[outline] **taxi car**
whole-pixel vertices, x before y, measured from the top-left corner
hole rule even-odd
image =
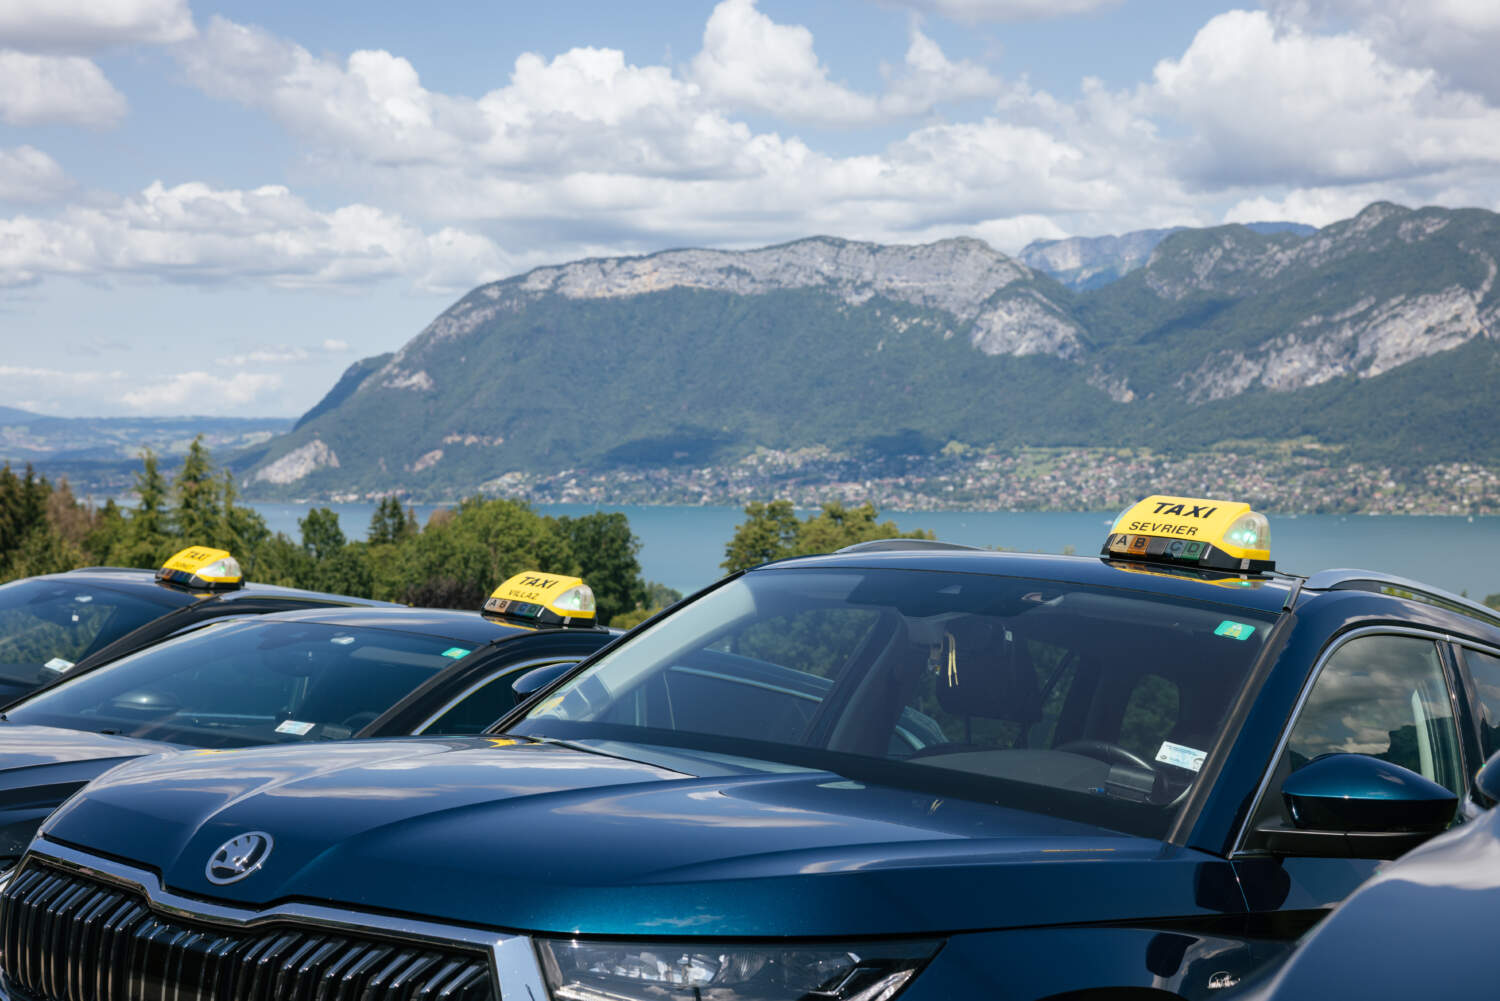
[[[169,751],[322,742],[365,736],[480,733],[515,705],[512,683],[523,672],[574,664],[619,634],[595,625],[590,610],[579,610],[570,628],[557,628],[502,613],[396,607],[345,608],[330,607],[215,621],[24,697],[0,714],[0,870],[13,865],[48,812],[87,781],[128,759]],[[582,596],[592,596],[581,579],[569,578]],[[509,581],[494,592],[506,595]]]
[[[217,617],[341,605],[388,606],[392,603],[292,588],[246,582],[238,561],[227,551],[195,546],[178,552],[156,571],[107,567],[96,567],[24,578],[0,586],[0,705],[66,675],[84,672],[195,624]]]
[[[1309,998],[1355,997],[1365,1001],[1407,1001],[1415,997],[1485,997],[1494,994],[1495,973],[1489,962],[1494,915],[1500,912],[1500,813],[1492,809],[1480,819],[1434,839],[1387,866],[1314,928],[1283,962],[1227,996],[1237,1001],[1291,1001]],[[1500,756],[1495,756],[1476,777],[1475,784],[1490,800],[1500,800]]]
[[[0,994],[21,999],[152,997],[238,999],[296,997],[481,1001],[900,1001],[1213,997],[1278,955],[1381,864],[1480,809],[1469,780],[1496,740],[1500,621],[1486,609],[1431,588],[1361,570],[1289,575],[1273,567],[1268,521],[1241,502],[1153,496],[1120,516],[1098,557],[1054,557],[890,541],[772,563],[728,577],[638,628],[542,688],[482,737],[349,742],[321,755],[293,746],[129,763],[92,783],[48,818],[0,895]]]

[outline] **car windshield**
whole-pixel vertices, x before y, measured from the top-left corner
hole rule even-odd
[[[25,579],[0,586],[0,679],[34,685],[55,679],[85,657],[179,605],[164,596],[138,596],[80,581],[46,577]]]
[[[1190,789],[1272,624],[1268,616],[1242,608],[1130,590],[974,574],[894,570],[811,569],[751,571],[625,640],[508,729],[514,735],[575,741],[630,741],[799,765],[948,796],[996,802],[1149,836],[1162,837]]]
[[[249,620],[217,624],[139,652],[98,670],[38,693],[6,711],[7,721],[131,736],[194,747],[222,747],[348,738],[437,672],[469,653],[471,647],[448,638],[366,626],[352,627],[259,617]]]

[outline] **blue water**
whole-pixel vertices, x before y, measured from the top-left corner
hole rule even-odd
[[[1500,517],[1311,515],[1271,517],[1273,555],[1282,569],[1305,573],[1327,568],[1356,567],[1394,573],[1478,598],[1500,592]],[[625,512],[641,545],[639,557],[645,577],[688,593],[718,578],[725,545],[744,516],[740,507],[639,506],[599,507],[581,504],[537,505],[540,513],[577,516],[599,510]],[[1097,553],[1116,512],[887,512],[881,514],[904,529],[929,528],[946,541],[1027,551]],[[300,539],[297,521],[311,505],[253,504],[273,529]],[[326,504],[338,513],[344,533],[352,539],[364,537],[375,506],[371,503]],[[424,522],[435,506],[416,506],[418,517]]]

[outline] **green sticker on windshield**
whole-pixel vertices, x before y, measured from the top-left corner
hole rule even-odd
[[[1228,637],[1239,640],[1246,640],[1252,635],[1256,627],[1252,625],[1237,622],[1230,620],[1223,620],[1214,631],[1215,635]]]
[[[461,659],[469,654],[471,650],[466,648],[456,647],[451,647],[443,652],[442,656],[454,659]]]

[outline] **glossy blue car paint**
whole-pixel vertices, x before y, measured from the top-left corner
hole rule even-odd
[[[1206,601],[1275,618],[1271,634],[1175,822],[1164,838],[1147,838],[1004,805],[924,793],[841,772],[746,761],[684,748],[515,738],[409,739],[146,758],[117,769],[65,804],[45,825],[33,850],[112,859],[158,873],[166,889],[185,898],[255,909],[297,902],[526,934],[681,941],[838,941],[851,938],[938,937],[943,947],[900,999],[1103,997],[1125,988],[1159,992],[1138,997],[1211,998],[1289,948],[1293,940],[1374,871],[1374,860],[1281,857],[1233,852],[1314,665],[1338,637],[1371,626],[1410,627],[1500,648],[1500,626],[1442,607],[1366,590],[1301,591],[1289,578],[1261,576],[1230,587],[1191,574],[1154,572],[1094,559],[931,551],[819,557],[773,564],[752,575],[815,567],[892,567],[1076,583]],[[217,847],[247,831],[269,832],[277,848],[253,878],[222,887],[208,882],[204,864]],[[1461,704],[1461,740],[1466,761],[1478,762],[1478,725]]]
[[[1495,914],[1500,911],[1500,813],[1491,810],[1480,818],[1419,847],[1383,869],[1316,927],[1283,962],[1231,994],[1235,1001],[1295,1001],[1306,998],[1352,997],[1368,1001],[1401,1001],[1429,997],[1488,997],[1494,995],[1497,976],[1492,962]]]
[[[527,663],[554,659],[572,662],[598,649],[616,635],[604,629],[537,630],[493,620],[472,612],[387,605],[376,607],[330,607],[268,614],[254,626],[257,634],[266,635],[283,626],[310,623],[342,629],[366,628],[436,637],[472,651],[428,679],[360,731],[365,736],[395,736],[415,732],[435,711],[477,681],[524,670]],[[22,724],[29,707],[48,698],[45,689],[11,704],[0,718],[0,869],[7,867],[23,852],[40,822],[69,796],[91,780],[123,762],[140,757],[182,750],[188,745],[55,726]],[[508,708],[508,703],[490,714],[475,730],[493,721]],[[125,662],[118,661],[98,666],[101,677]],[[149,661],[163,647],[137,653]]]

